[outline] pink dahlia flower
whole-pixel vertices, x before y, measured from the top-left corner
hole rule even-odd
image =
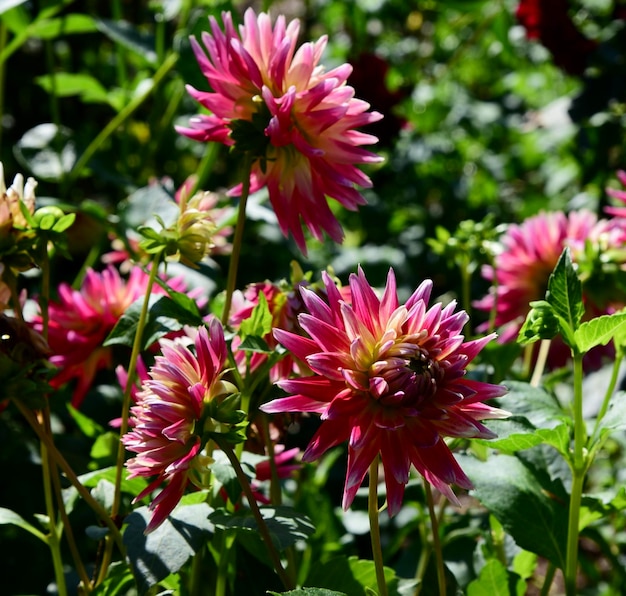
[[[354,186],[371,187],[371,181],[355,164],[376,163],[382,159],[360,146],[376,143],[377,138],[356,130],[383,117],[375,112],[368,112],[369,104],[354,98],[354,89],[345,83],[353,68],[348,63],[326,72],[319,62],[327,42],[325,35],[314,43],[305,43],[296,51],[299,23],[296,19],[286,25],[284,16],[279,16],[273,27],[268,14],[256,14],[249,8],[244,14],[244,24],[236,31],[230,13],[222,13],[224,32],[213,17],[209,18],[211,31],[202,34],[203,47],[192,37],[191,42],[198,62],[212,89],[206,92],[187,87],[191,96],[211,113],[192,118],[189,128],[177,128],[179,132],[198,141],[214,141],[235,146],[250,153],[254,160],[250,180],[252,193],[266,186],[283,235],[292,234],[299,248],[306,253],[302,221],[316,239],[322,239],[325,231],[335,242],[341,242],[343,235],[340,225],[328,206],[326,196],[331,197],[352,211],[366,202]],[[240,186],[230,192],[235,195],[241,192]]]
[[[112,367],[112,349],[102,344],[126,310],[133,302],[145,295],[149,276],[139,267],[134,268],[126,281],[113,266],[109,266],[101,272],[88,270],[80,290],[75,290],[63,282],[58,289],[58,301],[50,301],[48,339],[52,354],[50,362],[60,369],[51,382],[54,387],[59,387],[72,380],[77,379],[71,404],[75,407],[80,406],[98,370]],[[167,282],[173,290],[186,291],[182,278],[170,278]],[[42,328],[42,316],[36,316],[31,324],[40,332]],[[165,290],[156,284],[153,288],[153,294],[166,294]]]
[[[543,212],[526,220],[521,225],[511,224],[501,240],[503,250],[496,258],[495,267],[485,266],[482,271],[483,277],[494,283],[496,289],[473,305],[480,310],[489,311],[496,307],[495,326],[500,329],[500,341],[505,342],[515,339],[530,309],[529,302],[544,299],[549,279],[565,247],[571,247],[573,261],[583,262],[585,255],[585,243],[589,242],[607,251],[623,246],[626,227],[623,220],[598,220],[595,214],[587,210],[579,210],[566,214],[562,212]],[[587,300],[588,315],[601,314],[602,306],[595,302]],[[590,292],[584,292],[587,298]]]
[[[379,299],[360,270],[350,277],[351,305],[342,300],[340,292],[328,275],[324,274],[327,302],[306,287],[301,290],[308,313],[300,314],[300,323],[310,338],[279,330],[274,333],[281,343],[310,366],[315,376],[280,381],[279,386],[292,395],[269,402],[260,408],[266,412],[318,412],[323,422],[303,454],[303,461],[313,461],[334,446],[348,439],[348,467],[343,496],[343,509],[349,508],[371,463],[380,454],[385,473],[389,514],[399,512],[412,463],[423,477],[454,502],[459,503],[449,485],[471,488],[471,483],[454,458],[443,437],[474,437],[491,438],[495,435],[479,422],[484,419],[505,417],[508,413],[484,404],[485,400],[504,395],[505,387],[466,378],[466,367],[495,335],[465,342],[462,330],[469,317],[464,311],[454,312],[456,304],[427,306],[432,286],[432,281],[424,281],[403,306],[397,299],[395,275],[390,270],[383,296]]]
[[[179,502],[190,482],[202,488],[202,477],[213,459],[202,454],[203,413],[205,404],[216,398],[236,391],[231,384],[221,379],[228,355],[222,327],[217,319],[212,319],[207,326],[199,329],[194,342],[195,353],[186,346],[186,338],[166,339],[161,340],[162,355],[156,357],[154,365],[136,398],[136,404],[131,409],[131,430],[121,439],[126,448],[137,455],[126,462],[130,477],[156,477],[134,500],[140,500],[165,483],[165,486],[149,506],[153,513],[145,532],[151,532],[160,525]]]
[[[294,288],[286,289],[269,282],[250,284],[244,292],[235,292],[230,319],[230,323],[236,330],[242,322],[250,317],[252,312],[259,302],[259,295],[263,294],[267,301],[269,309],[272,315],[272,327],[301,333],[297,317],[304,307],[298,290],[299,284]],[[297,362],[291,354],[287,353],[270,371],[270,380],[274,382],[302,372],[307,367]],[[234,337],[232,347],[234,356],[239,368],[245,373],[245,365],[246,353],[237,349],[240,343],[239,338]],[[267,359],[267,355],[259,352],[252,352],[249,365],[251,373],[257,370]],[[271,332],[263,338],[271,350],[277,348],[277,342]]]

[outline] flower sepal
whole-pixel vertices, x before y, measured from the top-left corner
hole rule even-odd
[[[241,393],[232,393],[221,399],[214,399],[205,404],[203,415],[200,421],[200,427],[202,430],[203,441],[211,439],[216,440],[221,437],[232,444],[243,442],[246,438],[247,416],[245,412],[239,409],[241,402]]]

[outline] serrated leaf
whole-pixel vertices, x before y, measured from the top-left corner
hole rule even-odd
[[[261,513],[267,526],[273,542],[278,550],[283,550],[301,540],[306,540],[315,532],[315,528],[308,517],[287,506],[279,506],[277,507],[260,507]],[[221,510],[217,510],[209,517],[216,527],[224,529],[232,529],[258,535],[258,526],[251,512],[246,510],[232,513]]]
[[[566,342],[572,341],[571,335],[578,327],[584,313],[584,307],[582,299],[582,284],[573,265],[570,249],[566,247],[562,253],[556,266],[549,279],[546,300],[553,308],[557,316],[561,318],[563,325],[561,331]]]
[[[13,525],[23,529],[35,536],[44,542],[47,542],[45,535],[31,524],[15,512],[7,508],[0,507],[0,525]]]
[[[504,420],[497,420],[489,421],[488,425],[489,429],[496,433],[498,437],[494,439],[475,439],[476,442],[507,453],[511,453],[530,448],[541,443],[542,441],[541,437],[536,434],[536,429],[525,417],[512,417]]]
[[[614,336],[621,337],[626,333],[626,313],[623,312],[610,315],[603,315],[582,323],[579,328],[575,331],[575,337],[578,348],[582,354],[596,346],[601,345],[606,345]]]
[[[467,587],[467,596],[510,596],[509,587],[509,580],[507,570],[501,562],[496,559],[489,559],[481,570],[478,577],[469,583]]]
[[[144,593],[167,576],[180,570],[183,565],[203,547],[214,532],[213,524],[208,519],[212,509],[207,503],[200,503],[195,505],[177,506],[161,526],[146,536],[144,532],[152,515],[146,506],[138,508],[126,518],[127,526],[123,535],[123,541],[126,546],[128,558],[133,568],[140,592]]]
[[[559,498],[552,498],[550,488],[544,487],[535,471],[516,457],[502,454],[492,454],[487,461],[481,462],[471,457],[461,455],[457,456],[460,464],[475,486],[474,494],[485,507],[493,514],[521,548],[545,557],[559,568],[564,568],[565,561],[568,515],[568,505]],[[548,471],[542,471],[543,475],[549,478]]]
[[[569,458],[571,431],[571,424],[565,422],[560,425],[550,429],[538,429],[535,434],[540,438],[542,442],[553,447],[562,455],[567,459]]]
[[[248,336],[263,337],[272,331],[272,317],[267,300],[264,294],[261,291],[258,295],[258,302],[251,312],[250,317],[241,322],[239,329],[239,333],[244,341]]]

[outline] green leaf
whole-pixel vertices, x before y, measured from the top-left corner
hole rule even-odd
[[[541,437],[536,434],[536,429],[525,417],[513,417],[503,420],[493,420],[488,423],[488,428],[499,436],[495,439],[474,439],[475,442],[494,448],[507,453],[511,453],[530,448],[541,443],[542,441]]]
[[[569,459],[570,453],[571,427],[571,422],[565,422],[551,429],[540,429],[536,431],[536,435],[541,438],[542,442],[555,448],[566,460]]]
[[[536,428],[553,428],[560,425],[563,421],[569,419],[554,396],[541,387],[533,387],[529,383],[506,379],[503,383],[509,390],[506,396],[501,403],[515,416],[523,416]]]
[[[171,332],[178,331],[185,325],[198,326],[202,324],[202,318],[182,307],[168,296],[159,296],[153,295],[150,299],[150,305],[141,345],[144,350],[154,344],[157,340]],[[130,306],[118,321],[105,341],[103,346],[116,345],[124,345],[132,347],[135,337],[144,299],[142,296]]]
[[[104,428],[86,415],[72,406],[71,404],[67,404],[67,408],[69,413],[83,435],[89,438],[93,439],[95,438],[104,432]]]
[[[27,531],[41,540],[47,544],[47,540],[44,534],[23,518],[18,514],[8,508],[0,507],[0,525],[10,524],[21,528]]]
[[[119,561],[115,561],[110,565],[105,578],[91,593],[92,596],[126,596],[133,593],[135,581],[131,571],[127,564]]]
[[[556,314],[561,320],[561,331],[564,340],[570,347],[574,348],[575,344],[572,334],[576,331],[584,313],[584,306],[582,300],[582,284],[574,268],[569,247],[565,247],[553,272],[550,277],[546,294],[546,300],[553,308]]]
[[[233,504],[238,502],[242,492],[241,484],[238,479],[236,473],[226,455],[221,450],[214,453],[215,462],[210,467],[217,481],[223,486],[227,493],[229,499]],[[244,473],[247,477],[249,481],[253,479],[256,474],[254,466],[242,461],[241,465]]]
[[[79,96],[84,102],[99,103],[108,103],[108,92],[97,79],[87,74],[79,74],[58,72],[51,75],[49,74],[35,78],[35,82],[39,85],[48,93],[60,97],[64,97]]]
[[[213,509],[205,503],[176,507],[162,525],[148,535],[144,533],[151,515],[147,507],[138,508],[126,518],[127,526],[122,537],[127,549],[127,554],[137,580],[140,593],[146,593],[150,588],[169,575],[177,572],[203,547],[214,532],[213,524],[208,519]]]
[[[241,322],[239,329],[242,340],[249,336],[263,337],[272,331],[272,316],[265,295],[261,292],[258,293],[258,303],[254,308],[249,318]]]
[[[600,433],[617,430],[622,430],[626,429],[626,392],[622,391],[618,391],[611,396],[607,410],[604,416],[598,426],[598,432]]]
[[[262,516],[268,528],[274,545],[281,551],[301,540],[305,540],[314,534],[315,528],[308,517],[287,506],[268,507],[260,507]],[[233,513],[221,509],[213,512],[210,516],[210,520],[217,528],[232,529],[242,532],[251,533],[258,537],[258,526],[251,512],[246,510]]]
[[[270,349],[268,345],[262,337],[256,336],[246,336],[245,338],[238,347],[238,350],[249,351],[261,353],[271,353],[275,350]]]
[[[33,23],[30,29],[31,36],[43,39],[53,39],[71,34],[79,34],[97,31],[97,27],[93,18],[87,15],[78,13],[71,13],[63,17],[40,19]]]
[[[503,564],[496,559],[489,559],[480,572],[478,577],[467,585],[467,596],[510,596],[509,587],[509,580],[507,571]]]
[[[615,336],[621,337],[626,331],[626,313],[622,312],[609,315],[603,315],[582,323],[575,333],[576,343],[581,353],[587,352],[592,348],[599,345],[605,345]]]
[[[366,596],[371,589],[377,593],[376,571],[373,561],[359,559],[354,556],[349,557],[339,556],[324,562],[319,562],[313,565],[305,583],[346,593],[350,596]],[[396,574],[394,570],[384,566],[385,579],[388,588],[389,596],[398,596]]]
[[[157,64],[157,55],[154,49],[155,45],[153,36],[142,33],[127,21],[114,21],[102,19],[97,19],[96,22],[98,29],[112,40],[145,59],[149,64]]]
[[[480,501],[498,520],[515,541],[519,547],[544,557],[560,568],[564,568],[568,518],[568,506],[561,499],[553,496],[547,471],[535,471],[530,465],[526,465],[518,458],[510,455],[492,454],[487,461],[481,462],[470,456],[457,455],[460,464],[475,486],[474,494]],[[540,480],[542,473],[547,477]]]

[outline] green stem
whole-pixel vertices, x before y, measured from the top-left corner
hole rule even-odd
[[[131,397],[138,359],[142,348],[143,340],[143,335],[147,320],[150,301],[153,286],[158,275],[159,266],[162,255],[162,250],[154,255],[145,291],[144,299],[137,325],[127,373],[127,379],[124,393],[121,413],[120,438],[117,455],[115,483],[111,514],[111,518],[115,519],[119,512],[121,501],[121,490],[122,476],[125,459],[125,447],[120,439],[128,432]],[[98,585],[104,580],[112,555],[112,542],[107,540],[97,584]]]
[[[95,500],[87,489],[82,484],[61,453],[59,452],[51,438],[43,429],[32,412],[17,399],[13,399],[13,402],[25,418],[39,438],[45,444],[49,454],[86,503],[108,527],[121,553],[124,554],[125,550],[121,536],[117,527],[105,509]]]
[[[48,519],[48,538],[47,542],[50,549],[56,582],[59,596],[67,596],[67,589],[63,567],[63,563],[60,548],[60,543],[56,521],[56,511],[55,511],[51,478],[52,468],[48,451],[43,440],[40,444],[40,450],[42,463],[43,485],[44,497],[46,512]],[[40,422],[39,423],[42,432],[48,432],[47,426]]]
[[[226,294],[223,313],[222,314],[222,323],[226,326],[229,319],[232,296],[236,287],[236,282],[239,258],[243,241],[243,233],[246,216],[246,205],[250,188],[250,177],[252,165],[252,158],[246,154],[243,171],[242,190],[238,210],[238,215],[233,243],[233,247],[230,259],[226,288]]]
[[[549,563],[547,568],[546,573],[542,587],[539,596],[548,596],[550,591],[551,586],[556,572],[556,567],[553,563]]]
[[[568,524],[568,533],[566,555],[565,578],[566,592],[568,596],[576,596],[576,581],[578,565],[578,549],[580,509],[582,493],[586,470],[585,452],[584,451],[587,440],[585,424],[583,416],[582,381],[583,376],[582,359],[582,354],[576,353],[573,355],[574,375],[574,397],[573,404],[574,426],[574,448],[573,459],[571,463],[572,475],[572,484],[569,509]]]
[[[370,465],[369,474],[368,509],[371,542],[375,566],[377,583],[379,596],[388,596],[387,587],[385,577],[381,542],[380,537],[378,498],[378,472],[379,456],[377,455]]]
[[[424,477],[423,481],[426,498],[431,524],[433,550],[435,554],[439,591],[440,596],[446,596],[446,587],[445,570],[442,549],[439,534],[439,522],[437,514],[435,510],[435,506],[431,487],[429,482]]]
[[[252,492],[249,482],[242,469],[240,463],[230,445],[224,440],[216,440],[219,446],[226,455],[232,465],[244,493],[248,501],[251,510],[257,524],[257,527],[268,551],[268,554],[286,590],[292,590],[295,586],[283,566],[278,553],[272,541],[271,535]]]
[[[611,379],[608,387],[607,388],[603,402],[597,416],[593,431],[591,435],[591,439],[590,444],[593,444],[594,440],[596,439],[600,424],[606,413],[612,396],[619,377],[619,373],[624,355],[622,350],[618,349],[614,360]]]
[[[66,510],[62,493],[56,463],[52,470],[52,478],[56,501],[59,513],[64,529],[64,534],[72,556],[76,570],[82,584],[81,588],[82,592],[87,594],[92,591],[91,581],[87,573],[82,561],[75,541],[73,529]]]
[[[67,177],[70,181],[76,178],[91,159],[93,155],[110,135],[114,133],[118,128],[148,97],[157,87],[165,76],[174,66],[178,58],[178,54],[171,54],[163,63],[152,79],[152,83],[148,89],[143,93],[133,98],[102,130],[89,145],[77,161]]]

